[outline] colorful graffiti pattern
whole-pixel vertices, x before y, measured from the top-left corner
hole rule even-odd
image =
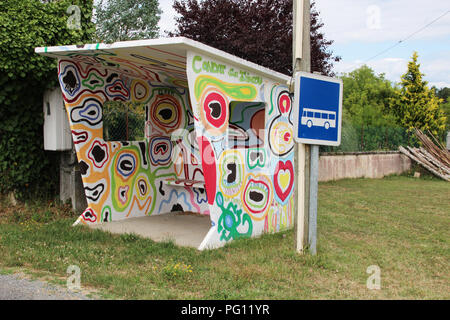
[[[293,192],[294,188],[293,159],[293,127],[291,117],[292,102],[286,85],[277,83],[267,78],[254,75],[211,57],[190,52],[187,61],[187,72],[197,136],[206,151],[202,153],[202,163],[206,162],[215,170],[209,170],[203,165],[209,200],[213,199],[210,211],[212,224],[217,228],[215,232],[210,232],[204,242],[213,247],[220,245],[229,240],[245,237],[256,236],[264,232],[276,232],[293,226]]]
[[[52,55],[59,59],[59,82],[63,93],[89,208],[77,220],[82,223],[101,223],[132,217],[178,211],[190,211],[210,215],[212,228],[204,240],[200,249],[217,247],[236,238],[256,236],[264,232],[275,232],[291,227],[293,223],[293,132],[291,118],[292,103],[286,85],[277,83],[266,76],[254,74],[213,58],[187,51],[186,56],[150,47],[144,47],[127,50],[99,50],[71,51]],[[105,101],[141,102],[146,106],[145,141],[104,141],[102,110]]]
[[[175,57],[171,64],[161,67],[161,60],[152,60],[150,64],[138,63],[138,60],[148,62],[143,56],[137,55],[124,59],[111,52],[95,52],[90,53],[62,55],[59,61],[59,80],[65,101],[86,195],[88,207],[77,221],[84,223],[99,223],[132,217],[176,211],[195,211],[208,215],[209,209],[206,203],[204,190],[196,188],[170,187],[169,179],[203,177],[198,148],[196,141],[187,145],[185,140],[171,141],[171,133],[178,129],[194,130],[194,123],[187,115],[192,113],[186,83],[185,62],[179,57]],[[143,103],[146,107],[146,139],[142,141],[103,141],[103,131],[102,106],[107,100],[130,101]],[[183,165],[177,167],[173,162],[174,150],[181,150]],[[162,62],[166,63],[168,54],[164,53],[165,58]]]

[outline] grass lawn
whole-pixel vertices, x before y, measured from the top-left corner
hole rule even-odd
[[[366,179],[344,180],[319,184],[318,241],[318,256],[296,254],[294,250],[294,234],[292,230],[277,234],[265,235],[258,239],[239,240],[221,249],[201,252],[194,249],[177,247],[172,242],[158,243],[132,235],[115,235],[82,227],[70,227],[76,217],[63,210],[51,206],[47,208],[28,206],[11,207],[3,199],[0,209],[0,267],[4,270],[25,270],[64,283],[68,265],[78,265],[82,272],[81,285],[96,289],[107,298],[144,299],[450,299],[449,257],[450,201],[450,183],[433,179],[416,179],[404,176],[393,176],[382,179]],[[381,290],[368,290],[365,284],[369,275],[365,271],[372,264],[381,268]]]

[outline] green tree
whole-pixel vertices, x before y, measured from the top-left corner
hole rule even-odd
[[[293,0],[175,0],[173,7],[179,16],[176,20],[178,30],[170,35],[187,37],[282,73],[292,74],[292,46],[293,24],[292,18]],[[322,29],[324,25],[315,6],[315,2],[311,0],[311,71],[333,76],[333,62],[338,62],[341,58],[334,55],[330,47],[333,41],[326,39]]]
[[[394,96],[395,90],[390,82],[384,78],[384,74],[376,75],[372,69],[365,65],[342,77],[344,86],[343,99],[343,107],[347,115],[352,123],[363,126],[379,126],[394,125],[395,121],[393,116],[390,112],[389,107],[389,99]]]
[[[440,88],[442,89],[437,89],[437,88],[433,86],[432,88],[434,89],[437,97],[444,100],[444,102],[449,102],[450,100],[450,88],[446,87]]]
[[[365,65],[342,77],[344,86],[343,99],[343,118],[342,145],[340,150],[345,151],[360,151],[390,149],[397,149],[404,139],[404,131],[396,126],[395,118],[391,113],[389,107],[389,99],[393,97],[395,93],[395,89],[389,80],[385,79],[384,74],[376,75],[372,69]]]
[[[103,104],[103,125],[104,139],[107,141],[140,141],[144,140],[145,122],[145,104],[134,102],[108,101]]]
[[[446,122],[446,130],[449,131],[450,131],[450,101],[448,101],[441,104],[441,108],[446,117],[447,121]]]
[[[400,89],[391,100],[391,107],[394,114],[397,118],[398,123],[408,129],[417,128],[423,131],[429,130],[434,135],[438,137],[442,140],[444,136],[446,124],[446,118],[440,106],[443,100],[436,97],[434,90],[429,89],[426,81],[422,79],[424,75],[420,71],[420,65],[418,62],[418,55],[415,51],[411,60],[408,64],[408,70],[401,78]]]
[[[443,100],[441,107],[447,119],[447,124],[446,122],[447,127],[447,131],[450,131],[450,88],[448,87],[444,87],[440,89],[435,88],[437,87],[432,87],[433,91],[434,90],[437,97]]]
[[[91,41],[94,27],[91,22],[92,12],[92,0],[63,0],[44,3],[39,0],[0,0],[0,146],[0,192],[7,192],[14,191],[19,197],[29,195],[33,192],[44,194],[55,191],[58,178],[58,170],[56,154],[43,151],[43,121],[42,102],[44,90],[57,85],[57,61],[34,53],[34,47],[75,44]],[[79,30],[68,27],[68,19],[74,15],[66,12],[71,5],[76,5],[80,10]]]
[[[157,37],[159,33],[158,23],[160,19],[161,12],[158,7],[158,0],[100,0],[95,7],[96,13],[96,36],[99,41],[110,43],[117,41],[133,40],[153,38]]]

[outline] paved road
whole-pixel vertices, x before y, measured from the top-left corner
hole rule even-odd
[[[20,274],[15,275],[0,275],[0,300],[88,300],[89,298],[80,293],[71,292],[67,289],[63,287],[59,287],[39,280],[32,280],[26,279]]]

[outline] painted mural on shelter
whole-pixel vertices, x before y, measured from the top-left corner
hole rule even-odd
[[[204,245],[214,246],[226,241],[243,237],[255,236],[265,232],[276,232],[293,226],[293,192],[294,188],[293,155],[293,129],[291,113],[292,102],[286,85],[273,82],[269,79],[249,72],[220,61],[216,58],[189,52],[187,59],[187,72],[194,117],[196,133],[204,170],[205,185],[213,227],[204,241]]]
[[[155,51],[155,56],[150,56],[147,49],[146,57],[139,52],[129,52],[126,56],[112,52],[99,52],[70,54],[59,59],[59,79],[65,102],[89,208],[77,220],[82,223],[97,223],[139,216],[177,211],[193,211],[205,214],[209,213],[204,188],[172,188],[169,184],[180,179],[203,180],[203,173],[196,148],[196,140],[186,136],[180,136],[173,140],[173,133],[181,128],[188,133],[194,133],[194,123],[188,95],[185,68],[185,59],[165,52]],[[110,101],[138,102],[145,106],[145,138],[141,141],[104,141],[103,136],[103,106],[105,102]]]
[[[199,249],[218,247],[233,239],[256,236],[264,232],[276,232],[293,226],[293,193],[294,189],[292,103],[287,86],[276,82],[263,75],[255,74],[221,61],[219,57],[209,57],[189,50],[186,56],[146,46],[117,51],[113,50],[94,50],[53,54],[59,59],[59,77],[89,208],[78,218],[77,223],[99,223],[139,216],[161,214],[173,211],[187,211],[210,215],[211,228]],[[103,107],[106,101],[138,102],[145,107],[145,134],[143,141],[105,141],[103,134]]]

